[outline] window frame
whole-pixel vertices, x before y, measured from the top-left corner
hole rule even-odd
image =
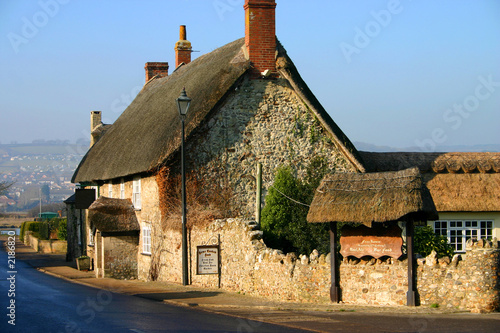
[[[123,177],[120,182],[120,199],[125,199],[125,183]]]
[[[151,224],[148,223],[143,226],[141,230],[142,236],[142,254],[151,255]]]
[[[137,176],[133,178],[132,191],[132,201],[133,205],[136,210],[141,210],[142,206],[141,195],[141,176]]]
[[[493,236],[493,220],[483,219],[448,219],[446,220],[441,220],[433,221],[432,224],[433,229],[436,234],[445,236],[450,244],[454,247],[456,253],[465,253],[467,241],[472,238],[477,240],[482,239],[491,239]]]

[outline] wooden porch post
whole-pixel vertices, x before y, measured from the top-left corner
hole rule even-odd
[[[330,245],[331,267],[331,279],[330,298],[332,302],[339,303],[340,301],[339,273],[338,270],[339,269],[337,253],[337,226],[335,222],[330,222],[330,232],[329,230],[330,238]]]
[[[415,295],[415,272],[414,267],[415,269],[414,254],[414,224],[411,220],[406,222],[406,239],[407,247],[408,269],[408,281],[407,302],[407,306],[416,306]]]

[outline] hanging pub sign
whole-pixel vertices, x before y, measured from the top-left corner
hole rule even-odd
[[[214,274],[219,274],[219,245],[203,245],[201,246],[197,246],[197,275]]]
[[[371,256],[375,258],[386,256],[398,258],[402,255],[402,246],[403,242],[401,234],[401,229],[395,224],[391,225],[390,227],[386,228],[381,225],[374,224],[372,228],[364,226],[355,227],[345,226],[342,228],[340,241],[341,247],[340,253],[341,253],[343,257],[353,256],[359,258],[366,256]]]

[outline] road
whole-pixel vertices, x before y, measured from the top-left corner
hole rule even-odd
[[[22,261],[17,260],[13,269],[9,268],[7,254],[2,250],[0,254],[0,309],[0,332],[134,332],[138,333],[143,332],[305,332],[280,326],[228,316],[220,315],[183,307],[174,306],[138,297],[115,293],[69,282],[40,272]]]

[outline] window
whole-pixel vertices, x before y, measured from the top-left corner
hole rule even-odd
[[[141,210],[141,178],[139,177],[135,177],[133,180],[133,192],[132,201],[135,209],[139,210],[140,208]]]
[[[141,251],[145,254],[151,254],[151,225],[149,224],[142,228],[142,233],[143,251]]]
[[[492,239],[492,233],[493,221],[489,220],[467,220],[463,221],[459,220],[451,220],[449,221],[434,221],[434,230],[436,234],[445,236],[453,247],[454,246],[456,252],[465,252],[465,246],[468,239]]]
[[[113,197],[113,187],[112,183],[109,183],[108,186],[108,197],[111,198]]]
[[[120,199],[125,199],[125,185],[124,180],[122,177],[120,184]]]
[[[89,231],[89,245],[93,246],[94,244],[95,246],[94,241],[94,230],[92,229],[87,230]]]

